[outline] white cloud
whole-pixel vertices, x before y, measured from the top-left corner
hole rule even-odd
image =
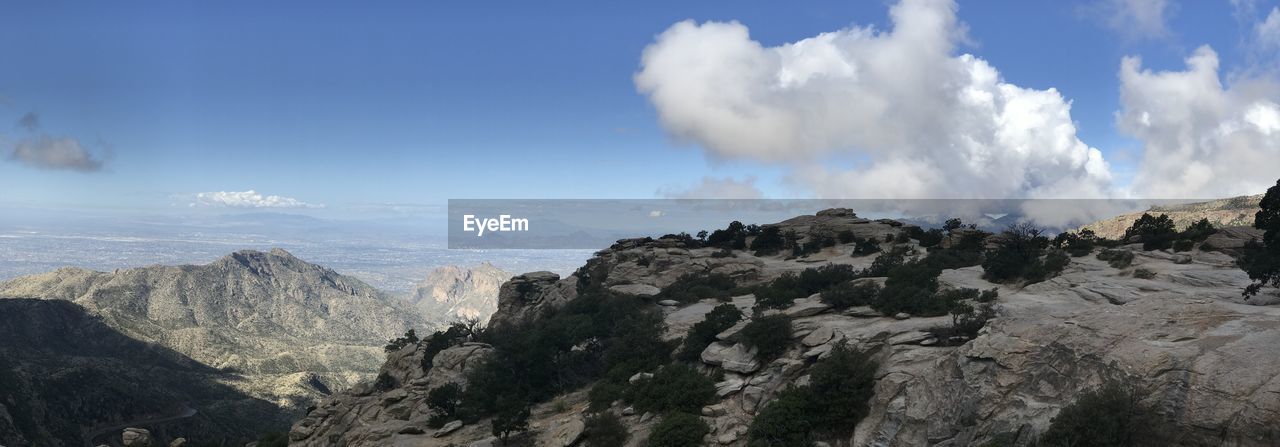
[[[1264,52],[1274,52],[1280,49],[1280,7],[1273,8],[1265,19],[1255,24],[1253,37],[1258,50]]]
[[[653,210],[648,213],[648,217],[653,218],[657,218],[665,216],[665,212],[660,210]]]
[[[239,192],[229,192],[225,191],[213,192],[203,192],[195,194],[194,201],[189,205],[198,206],[245,208],[323,208],[324,204],[314,204],[300,201],[293,198],[274,195],[263,195],[253,190]]]
[[[1070,104],[1055,90],[1026,89],[1003,81],[995,68],[973,55],[954,55],[956,43],[964,39],[964,26],[956,20],[956,4],[947,0],[903,0],[890,8],[893,30],[853,27],[774,47],[766,47],[750,38],[747,27],[736,22],[676,23],[660,35],[643,53],[641,70],[635,76],[636,87],[652,101],[663,125],[673,136],[699,144],[715,156],[795,164],[791,180],[822,198],[912,198],[1103,197],[1110,191],[1110,170],[1099,151],[1080,142],[1070,115]],[[820,165],[831,158],[852,155],[861,162],[853,169],[837,169]]]
[[[1125,36],[1136,39],[1149,38],[1161,38],[1168,37],[1170,33],[1167,25],[1169,17],[1173,12],[1173,5],[1167,0],[1101,0],[1096,4],[1093,12],[1104,20],[1108,27]]]
[[[748,177],[742,181],[738,181],[730,177],[726,177],[722,179],[711,177],[703,177],[699,183],[688,189],[677,191],[660,191],[661,195],[667,198],[678,199],[759,199],[763,198],[763,194],[754,184],[756,178]]]
[[[1197,49],[1186,61],[1186,70],[1156,72],[1142,69],[1140,58],[1128,57],[1122,61],[1120,72],[1122,109],[1117,118],[1119,128],[1145,143],[1144,159],[1134,182],[1134,193],[1139,196],[1157,198],[1208,198],[1259,193],[1274,183],[1280,172],[1280,84],[1268,76],[1238,79],[1230,86],[1224,86],[1219,77],[1219,61],[1216,53],[1207,46]]]

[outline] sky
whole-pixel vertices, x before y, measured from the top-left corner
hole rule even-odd
[[[0,2],[0,206],[183,213],[271,209],[353,218],[410,213],[462,198],[1022,198],[1203,198],[1261,192],[1280,176],[1279,12],[1274,1],[1097,0],[1080,2],[903,0],[775,2],[381,2],[375,6],[345,2],[164,2],[100,3]]]

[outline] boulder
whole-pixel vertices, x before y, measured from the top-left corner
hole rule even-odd
[[[437,438],[442,437],[454,432],[464,426],[463,422],[459,420],[456,420],[449,422],[433,433],[431,436]]]
[[[553,447],[569,447],[576,444],[581,438],[585,430],[585,423],[582,418],[576,416],[559,420],[555,424],[548,428],[546,435],[546,440],[542,445]]]
[[[736,341],[740,338],[742,330],[752,321],[749,319],[744,319],[734,325],[718,334],[717,333],[716,339],[724,341]]]
[[[184,438],[179,437],[173,440],[169,443],[169,447],[183,447],[187,445],[188,441]]]
[[[139,428],[125,428],[122,434],[122,444],[126,447],[152,447],[152,439],[151,434],[148,430]]]
[[[658,304],[662,306],[671,307],[678,306],[680,303],[677,301],[669,299],[665,299],[658,302]]]
[[[790,317],[795,318],[806,317],[816,315],[827,311],[831,306],[822,302],[815,297],[805,299],[799,299],[795,300],[793,305],[785,310],[784,314]]]
[[[756,358],[757,351],[755,347],[747,347],[741,343],[731,345],[721,342],[715,342],[708,346],[701,354],[701,360],[705,363],[723,368],[727,371],[749,374],[759,369],[761,365]]]
[[[640,372],[632,376],[628,379],[628,383],[633,384],[645,380],[651,379],[654,375],[651,373],[644,372]]]
[[[827,343],[829,341],[833,338],[834,334],[833,328],[829,326],[823,326],[816,329],[801,340],[802,344],[807,347],[812,347]]]
[[[620,284],[609,287],[609,290],[617,293],[638,296],[653,296],[659,294],[661,290],[654,286],[646,284]]]

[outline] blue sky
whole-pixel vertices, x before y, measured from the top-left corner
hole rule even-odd
[[[326,206],[324,212],[351,216],[368,204],[437,204],[448,198],[653,198],[696,185],[703,177],[748,179],[768,198],[809,197],[814,193],[787,178],[796,175],[786,163],[715,155],[695,141],[673,139],[633,79],[654,37],[681,20],[741,22],[760,45],[775,46],[852,26],[892,29],[885,2],[818,1],[808,2],[391,2],[372,6],[333,2],[163,2],[129,3],[84,2],[73,7],[49,2],[0,3],[0,54],[7,63],[0,73],[0,141],[5,150],[39,134],[73,139],[104,163],[99,171],[45,169],[7,157],[0,164],[0,203],[25,206],[157,210],[182,208],[195,193],[250,190]],[[1104,153],[1118,184],[1129,183],[1144,144],[1117,129],[1117,112],[1122,108],[1118,73],[1124,56],[1140,56],[1144,70],[1183,70],[1184,60],[1204,44],[1216,51],[1224,79],[1251,66],[1253,22],[1242,18],[1238,5],[1224,1],[1170,1],[1162,17],[1165,33],[1141,33],[1115,23],[1107,2],[961,1],[957,15],[968,31],[955,53],[972,53],[997,69],[1005,82],[1032,89],[1056,88],[1069,102],[1080,140]],[[17,124],[32,111],[38,118],[38,129]],[[1253,7],[1263,17],[1273,6],[1261,1]]]

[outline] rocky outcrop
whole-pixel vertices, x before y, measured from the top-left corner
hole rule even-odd
[[[1182,229],[1202,219],[1208,219],[1215,227],[1252,227],[1263,194],[1248,196],[1243,196],[1225,199],[1174,205],[1155,205],[1145,212],[1129,213],[1089,224],[1081,227],[1090,229],[1100,236],[1112,239],[1121,239],[1126,231],[1144,213],[1155,215],[1166,214],[1174,221],[1176,228]]]
[[[431,317],[443,321],[473,319],[484,323],[497,309],[499,289],[502,284],[512,278],[512,274],[486,262],[470,268],[454,266],[440,267],[429,273],[425,279],[416,285],[410,296],[410,300],[422,315]]]
[[[973,340],[937,340],[930,330],[952,323],[950,317],[883,316],[863,306],[836,312],[814,296],[795,300],[789,308],[767,311],[791,319],[794,338],[778,358],[762,361],[742,338],[743,322],[725,331],[700,354],[701,367],[723,374],[715,388],[718,401],[700,411],[712,431],[705,440],[708,445],[745,446],[748,428],[757,414],[787,387],[808,383],[811,366],[842,343],[868,353],[880,364],[869,414],[847,439],[828,440],[834,445],[873,446],[978,446],[999,437],[1024,446],[1078,395],[1117,379],[1147,391],[1147,401],[1175,425],[1180,445],[1272,445],[1280,436],[1280,361],[1269,355],[1280,342],[1280,311],[1269,304],[1280,300],[1274,289],[1246,302],[1239,294],[1248,281],[1229,255],[1216,251],[1146,252],[1129,245],[1136,254],[1133,265],[1119,270],[1091,255],[1077,258],[1058,276],[1038,284],[1013,286],[987,283],[978,267],[945,270],[939,279],[944,288],[997,289],[999,314]],[[495,324],[526,321],[573,298],[579,282],[591,288],[598,285],[649,303],[665,316],[667,340],[678,340],[720,302],[712,300],[663,306],[646,293],[625,293],[664,287],[683,274],[724,272],[749,285],[812,266],[814,257],[859,268],[870,264],[876,256],[851,256],[852,244],[838,244],[811,258],[757,257],[741,249],[728,256],[718,250],[684,247],[678,240],[627,239],[600,253],[575,275],[562,279],[546,272],[518,276],[503,286]],[[352,445],[482,445],[490,440],[485,427],[464,426],[439,438],[406,433],[404,421],[420,417],[414,412],[402,420],[372,409],[388,400],[373,392],[367,396],[341,396],[294,427],[293,438],[304,446],[340,441]],[[863,238],[905,231],[893,222],[861,219],[848,210],[833,210],[776,223],[804,238],[825,237],[848,231]],[[564,445],[562,440],[574,438],[584,391],[538,406],[531,427],[538,445]],[[614,406],[631,433],[628,445],[641,445],[655,421],[654,415]],[[410,383],[393,400],[413,403],[424,391],[413,381],[438,383],[430,373],[424,378],[404,377]],[[755,296],[744,294],[728,301],[749,313]],[[454,347],[469,364],[477,355]]]
[[[346,388],[363,379],[372,377],[383,357],[382,345],[410,328],[426,328],[427,322],[407,304],[350,277],[301,260],[277,248],[270,252],[238,251],[207,265],[157,266],[120,270],[110,273],[71,268],[19,278],[0,284],[0,297],[27,297],[74,302],[101,318],[103,322],[130,337],[169,348],[208,366],[241,374],[242,380],[227,381],[245,392],[287,408],[300,409],[332,390]]]

